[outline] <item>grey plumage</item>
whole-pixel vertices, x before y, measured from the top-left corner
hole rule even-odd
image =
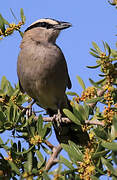
[[[71,108],[69,102],[65,93],[66,88],[71,88],[71,83],[69,75],[65,58],[60,48],[56,44],[56,40],[61,30],[70,27],[71,25],[70,23],[57,21],[52,19],[40,19],[29,26],[26,30],[24,34],[23,39],[21,43],[21,50],[19,54],[17,66],[17,70],[19,81],[21,91],[26,93],[38,102],[38,104],[49,112],[57,112],[58,109],[62,110],[64,108]],[[69,140],[73,140],[75,137],[75,133],[72,132],[71,125],[67,125],[63,123],[61,126],[61,131],[57,130],[57,125],[56,123],[55,131],[59,142],[63,142],[67,143]],[[49,113],[52,114],[54,113]]]
[[[65,94],[66,87],[71,88],[71,82],[68,73],[66,62],[63,54],[61,50],[55,43],[57,37],[60,31],[57,29],[53,29],[55,28],[48,29],[45,27],[36,26],[38,27],[27,30],[24,34],[24,36],[21,45],[21,50],[18,59],[17,71],[21,87],[21,89],[28,93],[32,98],[39,102],[40,106],[46,109],[51,109],[55,110],[58,109],[58,106],[62,107],[67,107],[67,98]],[[57,21],[52,20],[48,19],[44,19],[43,21],[49,24],[50,22],[57,25]],[[40,21],[37,22],[40,23]]]

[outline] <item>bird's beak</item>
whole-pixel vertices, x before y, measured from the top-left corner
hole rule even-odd
[[[59,24],[55,24],[54,27],[54,29],[58,30],[62,30],[68,28],[72,26],[73,25],[67,22],[59,22]]]

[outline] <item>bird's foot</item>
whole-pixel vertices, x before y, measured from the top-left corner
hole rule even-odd
[[[60,127],[62,122],[62,116],[60,110],[58,108],[58,114],[56,114],[53,116],[53,120],[55,120],[57,124],[57,127]]]
[[[33,114],[32,107],[35,102],[34,100],[33,102],[26,107],[26,119],[27,119]]]

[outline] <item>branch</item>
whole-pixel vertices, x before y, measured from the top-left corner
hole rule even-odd
[[[85,120],[85,124],[96,125],[104,126],[105,125],[104,122],[103,122],[96,120]]]
[[[58,163],[58,159],[57,158],[62,149],[61,145],[59,144],[58,146],[53,148],[53,152],[48,161],[45,168],[46,171],[49,171],[50,168],[57,163]]]
[[[52,151],[54,147],[50,142],[48,142],[50,141],[44,140],[44,142]]]
[[[96,125],[104,126],[105,125],[104,122],[96,120],[85,120],[85,124]],[[46,122],[51,122],[56,121],[56,119],[52,117],[43,117],[43,121]],[[67,124],[72,123],[72,122],[69,118],[65,117],[61,118],[61,120],[62,122]],[[33,118],[36,120],[39,118],[36,116]]]

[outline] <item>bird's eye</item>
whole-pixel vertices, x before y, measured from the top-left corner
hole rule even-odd
[[[51,24],[45,22],[41,22],[40,25],[41,27],[45,27],[45,28],[49,29],[53,27]]]
[[[42,22],[41,25],[41,27],[46,27],[47,25],[47,23],[46,22]]]

